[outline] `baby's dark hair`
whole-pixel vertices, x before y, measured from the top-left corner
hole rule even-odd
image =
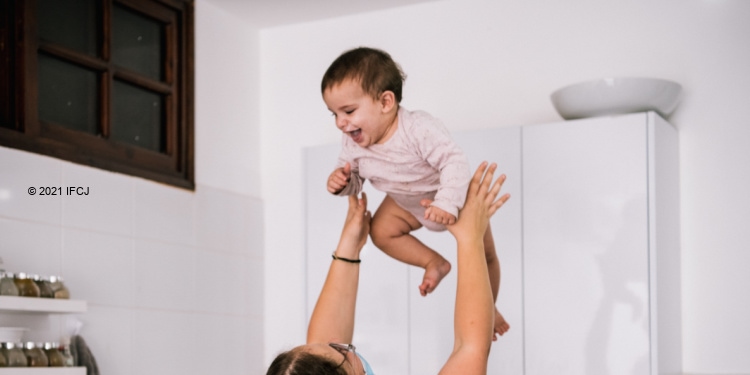
[[[386,91],[392,91],[399,104],[401,100],[403,83],[406,77],[399,65],[393,60],[389,54],[381,50],[364,47],[360,47],[344,52],[329,67],[323,77],[321,84],[321,93],[347,79],[359,81],[363,90],[374,99],[377,100],[380,94]]]
[[[347,375],[346,371],[342,367],[338,367],[338,364],[327,358],[298,350],[293,349],[282,353],[277,356],[269,367],[267,371],[266,375]]]

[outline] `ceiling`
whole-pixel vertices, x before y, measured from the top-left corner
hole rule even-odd
[[[402,6],[428,2],[437,0],[197,0],[201,1],[207,1],[231,13],[239,16],[258,28],[264,28],[319,20],[398,7]]]

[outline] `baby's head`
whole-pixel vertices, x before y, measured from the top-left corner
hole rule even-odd
[[[324,74],[321,84],[321,93],[349,79],[360,83],[362,90],[376,101],[384,91],[392,91],[398,104],[401,100],[403,83],[406,77],[398,64],[393,60],[389,54],[381,50],[364,47],[360,47],[345,52],[338,57],[330,66]]]

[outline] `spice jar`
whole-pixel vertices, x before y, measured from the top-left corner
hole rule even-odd
[[[59,299],[70,299],[70,293],[66,286],[65,286],[63,282],[63,278],[59,276],[50,276],[50,284],[54,293],[54,298]]]
[[[1,345],[0,347],[0,368],[3,367],[8,367],[7,358],[6,354],[5,356],[5,351],[3,347]],[[3,345],[4,347],[4,342]]]
[[[48,367],[49,363],[46,355],[42,348],[42,343],[26,342],[24,352],[28,361],[28,367]]]
[[[58,349],[62,354],[65,360],[65,367],[73,367],[76,365],[76,361],[71,351],[70,344],[65,344],[63,345],[61,344]]]
[[[54,292],[48,279],[45,279],[36,274],[31,277],[34,282],[40,290],[40,297],[45,298],[54,298]]]
[[[58,348],[60,344],[56,343],[52,343],[48,342],[44,344],[44,351],[48,358],[48,363],[49,367],[65,367],[65,358]]]
[[[27,367],[27,359],[23,351],[20,343],[7,342],[2,344],[2,351],[6,358],[8,367]]]
[[[14,281],[19,293],[18,295],[24,297],[40,297],[40,291],[38,287],[28,276],[28,275],[22,272],[20,272],[15,276]]]
[[[12,273],[3,271],[0,275],[0,295],[13,296],[18,296],[19,292],[14,280],[14,274]]]

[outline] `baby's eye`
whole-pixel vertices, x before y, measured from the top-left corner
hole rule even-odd
[[[354,109],[350,110],[345,111],[346,114],[351,114],[356,110]]]

